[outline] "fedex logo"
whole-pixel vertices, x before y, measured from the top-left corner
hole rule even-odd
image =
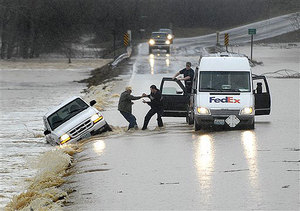
[[[211,97],[209,99],[210,104],[211,103],[240,103],[240,99],[235,99],[232,97],[226,97],[219,99],[221,98]]]

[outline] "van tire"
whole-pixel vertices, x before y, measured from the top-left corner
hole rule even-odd
[[[248,126],[248,128],[253,130],[254,128],[255,130],[255,121],[253,119],[253,123]]]
[[[194,125],[195,131],[197,131],[201,130],[201,125],[200,125],[195,121],[194,120]]]
[[[149,54],[153,53],[152,52],[152,48],[150,46],[149,48]]]
[[[186,122],[190,125],[194,124],[194,122],[193,113],[191,112],[194,112],[189,109],[191,108],[188,108],[187,111]]]

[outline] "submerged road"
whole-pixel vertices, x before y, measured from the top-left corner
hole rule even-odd
[[[256,118],[256,130],[210,131],[200,131],[194,132],[193,127],[186,124],[184,118],[163,118],[165,127],[157,130],[155,116],[151,120],[148,130],[119,133],[109,136],[94,137],[86,146],[84,151],[77,154],[75,158],[77,162],[74,168],[79,173],[69,177],[70,182],[69,187],[78,190],[70,195],[71,204],[65,210],[123,210],[162,209],[167,210],[174,209],[178,210],[189,209],[291,209],[295,210],[299,208],[299,80],[275,79],[270,77],[269,81],[272,97],[272,112],[270,116]],[[138,54],[128,62],[133,65],[129,75],[122,76],[123,84],[133,86],[133,94],[137,96],[144,92],[149,93],[149,87],[153,84],[159,86],[161,78],[167,76],[172,76],[179,70],[183,68],[186,61],[191,61],[194,69],[198,61],[200,52],[206,52],[205,47],[214,45],[215,39],[209,36],[174,40],[170,56],[159,50],[148,56],[148,47],[145,43],[138,46]],[[289,27],[294,27],[289,20],[299,16],[295,14],[277,19],[274,23],[270,20],[251,25],[251,27],[262,27],[266,30],[264,35],[256,35],[264,38],[278,35],[276,28],[280,25],[287,33]],[[117,110],[117,100],[104,114],[110,124],[126,126],[126,122]],[[136,101],[133,107],[133,113],[137,118],[140,128],[149,107],[140,101]],[[232,37],[232,42],[240,43],[247,42],[248,38],[246,26],[230,30],[236,35],[236,39]],[[254,73],[261,73],[259,67],[253,69]]]

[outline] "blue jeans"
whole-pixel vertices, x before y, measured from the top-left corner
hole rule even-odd
[[[133,114],[121,111],[120,112],[129,123],[128,129],[133,128],[135,128],[133,127],[137,125],[137,124],[135,116]]]

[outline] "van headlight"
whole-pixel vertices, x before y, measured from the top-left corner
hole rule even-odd
[[[72,138],[67,134],[65,134],[61,136],[60,139],[60,144],[63,144],[70,140]]]
[[[197,110],[198,114],[203,115],[210,115],[210,110],[208,108],[202,107],[198,107]]]
[[[241,108],[240,115],[249,115],[253,114],[254,109],[251,107],[246,107],[242,109]]]
[[[103,119],[103,116],[99,114],[95,113],[97,114],[95,114],[91,117],[91,121],[94,123],[96,123],[102,119]]]
[[[172,35],[170,34],[168,34],[167,37],[170,41],[172,39]]]
[[[155,44],[155,40],[154,39],[150,39],[149,42],[150,45],[154,45]]]
[[[170,44],[170,40],[166,40],[165,43],[165,44],[169,45]]]

